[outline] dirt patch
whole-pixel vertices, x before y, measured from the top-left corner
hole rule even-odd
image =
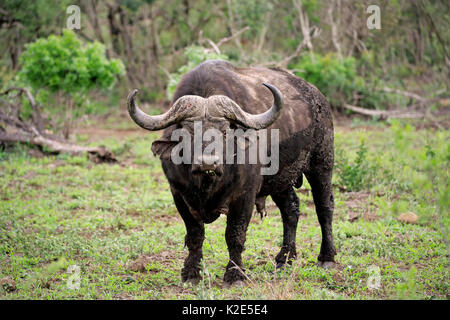
[[[358,192],[348,192],[344,195],[346,195],[348,200],[362,201],[367,199],[368,198],[372,195],[370,192],[366,191],[360,191]]]
[[[0,287],[7,292],[11,292],[16,290],[16,284],[12,277],[9,276],[1,279],[0,280]]]
[[[364,215],[362,216],[364,220],[369,221],[375,221],[381,218],[377,214],[373,212],[366,212],[362,214]]]
[[[275,203],[271,202],[267,202],[265,208],[268,213],[271,212],[277,211],[278,209],[278,208]]]
[[[170,225],[173,223],[178,223],[182,221],[182,220],[181,216],[180,216],[177,211],[176,215],[163,214],[157,215],[152,215],[152,219],[156,219],[160,221],[164,222],[168,225]]]
[[[119,300],[134,300],[134,296],[128,293],[119,293],[114,296],[114,299]]]
[[[137,128],[135,129],[110,129],[90,127],[83,128],[76,128],[75,133],[79,135],[84,135],[88,136],[87,141],[92,142],[97,140],[101,140],[107,138],[117,138],[121,140],[126,137],[135,136],[143,136],[149,134],[145,130]]]
[[[131,271],[138,272],[143,272],[147,271],[146,266],[147,268],[147,265],[151,264],[153,260],[152,260],[151,256],[144,255],[140,255],[136,260],[131,262],[127,265],[127,269]]]
[[[372,204],[371,199],[373,195],[367,191],[361,191],[359,192],[349,192],[344,194],[345,198],[345,203],[347,207],[347,217],[350,222],[353,222],[361,218],[367,221],[374,221],[379,219],[380,217],[375,213],[371,210],[370,205]]]
[[[158,272],[160,269],[154,269],[150,266],[154,262],[168,263],[166,262],[176,258],[175,254],[170,251],[164,251],[157,254],[148,255],[144,254],[140,255],[137,259],[128,263],[126,268],[131,271],[138,272]]]
[[[188,286],[184,287],[180,285],[172,285],[174,284],[171,285],[163,286],[161,289],[164,294],[164,295],[173,296],[177,296],[175,297],[182,296],[190,296],[194,297],[193,294],[192,289]]]
[[[66,164],[67,163],[63,160],[58,160],[60,159],[56,160],[49,164],[48,167],[52,169],[54,169],[56,170],[53,170],[53,173],[57,173],[57,168],[61,166],[65,166]]]

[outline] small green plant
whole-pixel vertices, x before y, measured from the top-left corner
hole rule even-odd
[[[421,291],[418,287],[417,281],[416,279],[417,271],[415,267],[412,267],[409,271],[405,277],[404,282],[398,283],[395,288],[396,290],[397,299],[404,300],[415,300],[419,299],[419,296],[417,295],[417,291]]]
[[[356,157],[353,163],[345,156],[342,150],[337,150],[337,157],[335,166],[342,185],[349,191],[359,191],[365,188],[369,187],[370,183],[374,177],[375,169],[371,165],[367,159],[367,149],[365,145],[365,140],[361,139],[358,149],[356,153]]]

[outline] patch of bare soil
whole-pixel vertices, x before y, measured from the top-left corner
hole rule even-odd
[[[16,290],[16,284],[14,280],[13,280],[11,276],[10,276],[0,279],[0,287],[7,292],[11,292]]]
[[[164,293],[164,296],[177,296],[175,297],[182,296],[187,296],[192,295],[192,289],[188,286],[184,287],[181,285],[175,285],[171,284],[166,286],[161,287],[161,289]],[[212,285],[220,288],[219,286],[215,281]],[[180,279],[181,281],[181,276]]]
[[[133,261],[129,262],[127,265],[127,269],[131,271],[138,272],[157,272],[158,270],[153,269],[149,267],[153,262],[157,262],[166,263],[176,258],[173,252],[169,251],[162,251],[161,253],[149,255],[143,254]]]
[[[82,128],[77,128],[74,132],[81,135],[88,135],[88,141],[90,142],[107,138],[111,138],[111,137],[120,139],[124,139],[126,137],[139,135],[143,136],[149,133],[144,130],[139,128],[133,129],[112,129],[92,127],[86,127]]]
[[[134,296],[132,294],[128,293],[119,293],[114,296],[114,299],[119,300],[134,300]]]
[[[131,262],[127,265],[127,269],[131,271],[138,272],[146,272],[146,266],[152,263],[153,260],[151,256],[144,255],[140,255],[137,259]]]
[[[266,204],[265,209],[269,212],[277,211],[278,209],[278,208],[274,202],[266,202]]]
[[[358,192],[349,192],[345,194],[346,198],[345,203],[347,207],[348,221],[353,222],[361,218],[367,221],[374,221],[380,218],[376,213],[370,210],[371,199],[372,195],[369,191],[360,191]]]
[[[180,215],[179,215],[177,211],[175,215],[167,214],[161,214],[152,216],[153,219],[156,219],[166,223],[166,226],[170,225],[173,223],[183,222],[182,221],[182,219]]]

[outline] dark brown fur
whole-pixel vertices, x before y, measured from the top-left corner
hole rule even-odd
[[[184,76],[175,93],[174,101],[185,95],[198,95],[206,98],[213,95],[226,95],[240,105],[244,111],[255,114],[266,111],[273,101],[272,94],[261,83],[266,82],[276,86],[283,95],[284,105],[280,117],[270,126],[280,130],[280,162],[278,174],[271,176],[260,176],[260,165],[224,165],[224,174],[220,177],[196,176],[192,174],[190,165],[174,165],[169,158],[162,156],[162,166],[170,184],[175,203],[186,225],[187,233],[185,242],[189,250],[182,272],[182,280],[197,282],[200,276],[199,266],[202,256],[202,245],[204,238],[204,223],[210,223],[223,213],[227,214],[226,240],[229,250],[230,259],[224,277],[225,281],[231,283],[243,279],[241,254],[244,249],[247,228],[256,202],[258,211],[263,211],[265,198],[270,195],[281,211],[283,223],[283,245],[276,259],[278,268],[296,257],[295,237],[299,213],[299,200],[293,188],[300,188],[303,173],[310,183],[318,217],[322,232],[322,243],[318,260],[321,265],[328,264],[334,261],[335,251],[332,234],[332,220],[334,204],[331,183],[333,163],[333,122],[329,104],[323,95],[313,86],[302,79],[282,69],[250,68],[237,68],[225,61],[208,61],[201,64]],[[170,146],[167,142],[176,125],[166,128],[162,139],[154,143],[152,149],[156,154],[163,155]],[[230,122],[219,123],[204,119],[204,129],[211,127],[230,127]],[[192,130],[189,123],[183,121],[179,126]]]

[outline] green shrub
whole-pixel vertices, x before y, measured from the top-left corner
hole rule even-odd
[[[347,57],[339,60],[335,54],[322,55],[317,53],[308,53],[295,65],[291,66],[291,69],[294,69],[295,74],[312,83],[328,98],[333,105],[339,105],[350,97],[357,86],[361,86],[360,80],[356,75],[356,66],[354,57]]]
[[[105,55],[105,46],[98,42],[85,44],[70,30],[64,30],[62,36],[50,35],[47,39],[43,38],[26,45],[26,49],[20,58],[22,66],[17,77],[18,81],[35,90],[39,89],[39,93],[36,97],[38,102],[45,106],[49,112],[61,116],[65,114],[64,127],[64,134],[67,139],[71,127],[72,119],[86,112],[91,112],[102,109],[95,104],[90,103],[86,97],[87,93],[95,89],[110,89],[115,82],[117,75],[122,75],[126,72],[123,63],[117,59],[107,59]],[[23,111],[27,110],[26,102]],[[85,110],[81,110],[84,105]]]
[[[345,103],[357,104],[365,108],[369,108],[384,109],[386,104],[389,102],[386,94],[376,89],[385,85],[379,80],[367,81],[362,77],[358,75],[357,68],[357,60],[352,57],[344,57],[340,59],[333,52],[325,55],[310,52],[301,58],[299,62],[290,66],[296,75],[315,85],[327,98],[333,106],[340,106]]]
[[[46,89],[52,92],[62,91],[69,95],[80,92],[86,92],[95,88],[109,88],[114,84],[116,75],[124,74],[124,67],[121,61],[117,59],[107,59],[104,53],[105,49],[101,43],[95,42],[84,45],[76,36],[74,32],[70,30],[64,30],[61,36],[52,35],[45,39],[40,39],[27,45],[26,49],[20,58],[22,67],[18,74],[19,78],[34,89]]]

